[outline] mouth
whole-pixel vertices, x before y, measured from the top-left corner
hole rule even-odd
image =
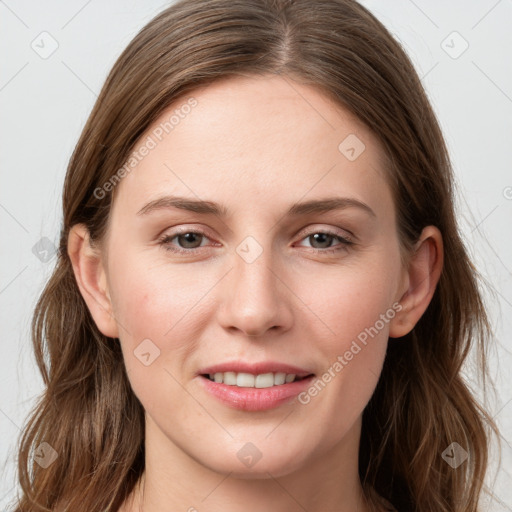
[[[206,374],[200,374],[200,376],[213,382],[230,386],[246,388],[268,388],[277,386],[281,386],[308,379],[315,376],[313,373],[305,375],[299,375],[291,373],[279,372],[269,372],[260,374],[226,371],[228,372],[218,372]]]
[[[298,395],[310,386],[315,374],[311,373],[302,375],[282,372],[257,374],[227,371],[228,372],[200,373],[198,376],[205,392],[230,408],[246,411],[265,411],[273,409],[294,401]]]

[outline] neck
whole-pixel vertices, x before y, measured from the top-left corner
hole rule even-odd
[[[324,453],[319,453],[291,472],[283,471],[234,476],[232,472],[220,473],[194,459],[169,440],[147,416],[145,470],[132,494],[118,512],[167,512],[172,509],[190,512],[238,512],[241,508],[246,512],[269,510],[276,512],[324,512],[328,510],[334,512],[369,512],[370,508],[363,494],[357,468],[360,430],[360,421],[356,423],[338,445]]]

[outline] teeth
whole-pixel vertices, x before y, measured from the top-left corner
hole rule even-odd
[[[214,374],[209,374],[210,379],[218,383],[222,383],[239,387],[246,387],[265,388],[292,382],[296,379],[296,374],[288,374],[280,372],[254,375],[252,374],[240,372],[241,373],[231,372],[218,372]]]

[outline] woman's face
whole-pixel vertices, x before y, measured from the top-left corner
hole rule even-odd
[[[136,147],[139,163],[118,183],[105,244],[106,281],[131,386],[146,411],[147,441],[157,445],[162,458],[180,453],[213,470],[248,477],[279,476],[308,465],[318,457],[356,453],[362,413],[376,386],[384,359],[389,332],[404,290],[405,276],[401,263],[393,200],[381,166],[382,152],[375,137],[357,120],[313,88],[280,76],[223,80],[180,99],[153,124]],[[283,374],[315,375],[296,383],[282,383]],[[212,383],[204,374],[228,372],[225,383]],[[270,374],[255,379],[246,374]],[[183,198],[173,206],[173,197]]]

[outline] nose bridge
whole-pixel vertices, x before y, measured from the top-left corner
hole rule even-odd
[[[236,328],[251,336],[263,335],[270,328],[288,328],[291,321],[291,313],[287,302],[283,294],[286,288],[278,277],[281,266],[272,251],[270,236],[265,238],[261,235],[258,240],[255,236],[246,236],[235,249],[233,256],[233,269],[226,284],[226,288],[219,314],[219,320],[225,328]]]

